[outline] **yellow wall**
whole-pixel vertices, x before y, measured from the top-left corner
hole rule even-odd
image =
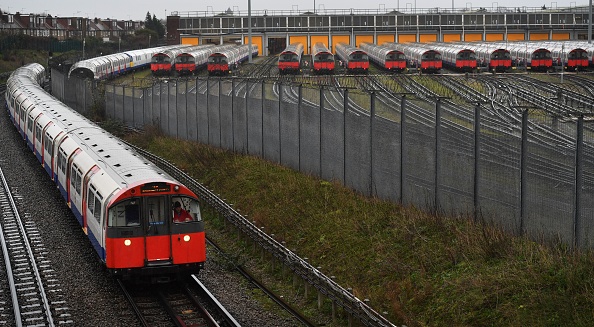
[[[503,41],[504,39],[504,35],[500,33],[495,33],[493,34],[486,34],[486,41]]]
[[[549,34],[547,33],[531,33],[530,36],[530,40],[548,40],[549,38]]]
[[[508,36],[508,41],[521,41],[525,40],[525,34],[521,33],[509,33]]]
[[[252,36],[252,44],[257,45],[258,47],[258,54],[262,56],[263,50],[262,36]],[[244,44],[248,44],[248,36],[244,37]]]
[[[482,34],[472,33],[468,33],[464,35],[464,41],[482,41]]]
[[[422,43],[431,42],[436,42],[437,40],[437,35],[435,34],[421,34],[420,37],[420,41],[418,41]]]
[[[568,33],[553,33],[552,38],[554,40],[569,40],[570,38],[570,34]]]
[[[356,35],[355,38],[355,46],[358,47],[359,47],[360,43],[365,42],[369,43],[373,43],[373,35]]]
[[[300,43],[302,43],[304,47],[304,54],[308,54],[309,52],[307,40],[307,36],[302,36],[290,35],[289,38],[289,44]]]
[[[377,44],[380,45],[387,42],[393,43],[395,40],[395,36],[392,34],[388,35],[377,35]]]
[[[348,35],[333,35],[332,38],[332,48],[329,50],[334,53],[335,53],[335,48],[336,44],[341,42],[346,44],[350,44],[350,36]]]
[[[317,35],[312,35],[310,38],[310,48],[312,48],[315,44],[319,42],[323,43],[327,48],[329,44],[328,39],[329,41],[329,37],[326,35],[321,36]],[[306,53],[311,53],[311,51],[307,51]],[[307,49],[310,50],[312,49]]]
[[[399,43],[416,42],[416,35],[412,35],[406,34],[404,35],[398,35],[398,41]]]
[[[182,35],[181,40],[181,44],[196,45],[200,44],[199,43],[199,39],[196,37],[183,37]]]
[[[461,39],[461,35],[459,34],[444,34],[443,37],[443,41],[446,42],[453,42],[460,41]]]

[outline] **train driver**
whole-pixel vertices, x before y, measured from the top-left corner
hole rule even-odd
[[[181,207],[181,203],[177,200],[174,205],[173,221],[176,222],[185,222],[192,221],[192,217],[191,216],[186,210]]]

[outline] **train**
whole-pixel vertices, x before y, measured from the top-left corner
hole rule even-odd
[[[335,59],[333,54],[329,50],[324,43],[318,42],[313,45],[312,51],[312,72],[315,74],[333,74],[335,70]]]
[[[179,47],[179,45],[171,46],[157,47],[145,49],[126,51],[119,53],[92,58],[79,61],[72,65],[68,73],[68,78],[72,75],[91,79],[102,80],[116,77],[123,74],[136,70],[142,69],[150,66],[153,55],[166,50]]]
[[[477,61],[477,66],[482,69],[486,69],[491,72],[508,72],[513,68],[512,59],[509,50],[508,50],[490,42],[482,42],[477,42],[452,43],[454,45],[467,48],[472,50],[475,52]]]
[[[178,55],[184,52],[190,52],[195,50],[199,50],[202,46],[198,46],[180,45],[180,46],[163,50],[153,54],[150,65],[152,74],[155,76],[164,75],[171,75],[175,70],[175,60]]]
[[[418,69],[421,73],[439,73],[443,67],[443,62],[441,53],[430,46],[431,45],[420,43],[391,43],[387,42],[382,45],[392,47],[404,53],[404,54],[409,61],[409,67]]]
[[[304,49],[303,44],[298,42],[291,44],[284,49],[280,54],[278,60],[278,69],[280,74],[296,74],[301,72],[301,60],[303,55]]]
[[[592,44],[588,44],[587,42],[577,42],[569,41],[565,42],[555,41],[542,42],[546,48],[551,51],[551,55],[553,59],[553,66],[557,66],[568,71],[585,71],[590,67],[591,63],[589,53],[591,54],[593,49]]]
[[[206,258],[206,249],[204,223],[201,217],[199,198],[188,188],[132,150],[124,143],[44,91],[39,83],[45,79],[45,68],[38,64],[30,64],[16,69],[8,78],[5,99],[10,118],[29,148],[42,165],[72,212],[95,251],[101,263],[111,275],[126,280],[153,282],[166,282],[184,275],[198,272],[203,269]],[[178,203],[189,214],[183,222],[174,221],[174,207]]]
[[[369,68],[369,59],[368,54],[364,51],[358,48],[345,43],[340,42],[335,45],[335,51],[337,55],[340,59],[345,70],[350,73],[367,73]]]
[[[184,51],[178,55],[175,59],[175,69],[178,75],[190,75],[196,73],[206,66],[208,58],[212,53],[226,49],[234,47],[234,45],[228,44],[224,45],[208,45],[188,51]]]
[[[475,72],[477,69],[477,58],[474,50],[470,49],[463,44],[455,44],[439,42],[429,43],[435,49],[441,53],[443,66],[451,70],[462,72]]]
[[[523,41],[507,42],[503,42],[492,42],[493,45],[509,50],[512,61],[512,65],[534,71],[553,71],[553,60],[551,51],[547,49],[545,44],[541,42]]]
[[[360,48],[365,51],[366,51],[371,61],[379,67],[386,71],[393,72],[401,72],[407,69],[407,61],[406,57],[403,52],[393,48],[386,46],[363,42],[360,44]]]
[[[244,44],[212,53],[208,58],[207,65],[207,69],[210,76],[222,76],[230,74],[237,68],[239,64],[248,59],[250,53],[248,44]],[[253,57],[258,55],[258,46],[252,43],[252,52],[251,54]]]

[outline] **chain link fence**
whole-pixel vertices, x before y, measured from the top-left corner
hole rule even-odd
[[[467,105],[440,99],[428,101],[409,93],[397,94],[381,90],[364,92],[352,86],[311,86],[307,84],[280,84],[269,81],[240,78],[227,79],[201,78],[159,80],[148,87],[134,87],[66,78],[61,72],[52,70],[52,88],[59,99],[83,113],[91,112],[98,90],[104,90],[104,115],[136,128],[153,124],[170,136],[205,143],[244,154],[254,155],[327,180],[335,180],[363,194],[451,215],[466,215],[496,224],[516,234],[527,234],[534,238],[558,239],[570,245],[589,249],[594,245],[593,208],[594,135],[583,117],[562,120],[542,111],[530,108],[495,110],[485,105]],[[393,82],[391,88],[408,89],[407,85]]]

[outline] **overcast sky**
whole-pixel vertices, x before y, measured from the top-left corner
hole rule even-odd
[[[234,11],[248,11],[248,1],[226,0],[211,1],[165,0],[132,1],[112,0],[89,1],[83,0],[48,0],[47,2],[38,0],[0,0],[0,10],[12,13],[19,12],[27,14],[32,13],[50,14],[54,16],[73,16],[123,19],[144,20],[148,11],[161,19],[172,12],[205,11],[219,13],[229,8]],[[588,5],[588,1],[503,0],[496,1],[486,0],[475,0],[471,1],[461,0],[371,0],[365,1],[353,0],[251,0],[252,10],[288,10],[297,9],[303,11],[312,10],[315,2],[316,10],[345,9],[385,9],[389,10],[399,8],[403,10],[417,8],[417,9],[438,7],[448,9],[454,8],[505,7],[515,8],[519,6],[534,7],[568,7]]]

